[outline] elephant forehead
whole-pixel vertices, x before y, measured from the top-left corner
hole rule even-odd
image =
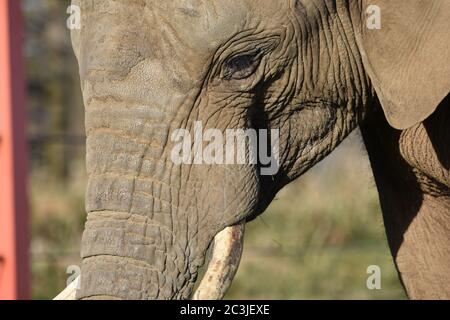
[[[178,46],[185,46],[192,50],[204,51],[209,49],[214,50],[217,46],[243,30],[255,29],[276,16],[280,16],[280,9],[288,8],[291,0],[229,0],[225,1],[197,0],[176,0],[170,1],[148,0],[73,0],[73,4],[81,6],[85,24],[89,25],[91,32],[102,33],[108,32],[118,34],[126,32],[130,35],[132,30],[148,34],[163,41],[175,41]]]
[[[220,46],[243,31],[254,30],[260,31],[268,29],[268,25],[279,24],[290,4],[289,0],[278,1],[268,0],[229,0],[225,1],[179,0],[167,1],[153,0],[73,0],[73,4],[81,6],[82,18],[82,31],[72,31],[74,47],[79,59],[82,79],[101,80],[106,76],[122,79],[136,73],[141,79],[155,76],[156,70],[164,70],[158,73],[159,78],[166,77],[168,83],[174,83],[181,87],[185,87],[194,80],[199,80],[209,60]]]
[[[200,49],[215,49],[220,44],[226,41],[231,37],[244,30],[255,29],[261,26],[261,22],[267,21],[277,13],[282,6],[287,4],[287,1],[260,0],[252,1],[235,0],[219,1],[190,0],[164,1],[152,0],[147,3],[155,14],[155,19],[170,29],[180,37],[180,40],[185,40],[186,45],[194,45]]]

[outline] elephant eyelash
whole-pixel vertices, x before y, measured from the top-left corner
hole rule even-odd
[[[231,79],[239,80],[247,78],[253,74],[257,69],[261,60],[261,53],[262,52],[258,51],[253,53],[248,53],[234,56],[227,60],[224,65],[224,69],[222,73],[223,78],[227,80],[233,80]]]

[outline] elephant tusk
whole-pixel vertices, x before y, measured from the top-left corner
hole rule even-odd
[[[206,272],[199,286],[193,296],[193,300],[215,300],[222,299],[230,286],[238,268],[243,249],[243,239],[245,227],[245,223],[244,223],[226,228],[215,236],[212,257],[210,261]]]
[[[80,279],[80,277],[77,277],[74,281],[69,284],[61,293],[56,296],[53,300],[75,300],[76,298],[76,292],[78,288]]]

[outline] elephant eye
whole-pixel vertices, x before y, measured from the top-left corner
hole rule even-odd
[[[259,62],[259,55],[256,53],[252,54],[248,54],[236,56],[226,61],[225,65],[225,69],[223,74],[225,79],[229,80],[230,79],[237,79],[237,80],[246,78],[253,74],[256,70],[258,66]]]

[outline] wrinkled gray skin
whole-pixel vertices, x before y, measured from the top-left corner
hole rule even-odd
[[[301,1],[243,0],[212,1],[100,0],[76,0],[82,11],[82,29],[72,31],[74,49],[78,59],[86,114],[88,184],[86,198],[88,217],[82,241],[82,278],[78,298],[107,299],[183,299],[190,298],[199,267],[203,265],[206,251],[215,235],[226,227],[253,218],[264,211],[279,190],[326,156],[353,130],[368,119],[363,129],[371,160],[375,163],[379,138],[375,131],[385,129],[382,133],[398,132],[388,125],[381,109],[369,74],[361,36],[363,5],[360,1],[305,0]],[[181,128],[192,130],[195,121],[202,121],[205,129],[280,128],[280,169],[275,176],[261,176],[258,165],[174,165],[170,157],[174,144],[170,138],[172,131]],[[450,297],[448,264],[450,253],[443,247],[435,262],[442,266],[437,269],[422,262],[428,251],[419,252],[415,246],[424,247],[412,236],[412,240],[397,265],[408,293],[414,298],[429,297]],[[387,220],[388,237],[395,257],[410,219],[398,228]],[[381,195],[389,184],[376,176]],[[437,185],[443,190],[449,187],[448,175]],[[391,111],[385,114],[393,123],[399,114]],[[445,207],[450,203],[446,198],[432,203]],[[428,161],[418,153],[418,164]],[[412,120],[419,124],[424,118],[419,115]],[[412,251],[419,255],[408,263]],[[386,159],[380,156],[380,172]],[[390,212],[384,199],[384,213]],[[442,241],[446,244],[446,233],[442,233]],[[394,133],[393,145],[399,142]],[[435,180],[430,174],[427,181]]]

